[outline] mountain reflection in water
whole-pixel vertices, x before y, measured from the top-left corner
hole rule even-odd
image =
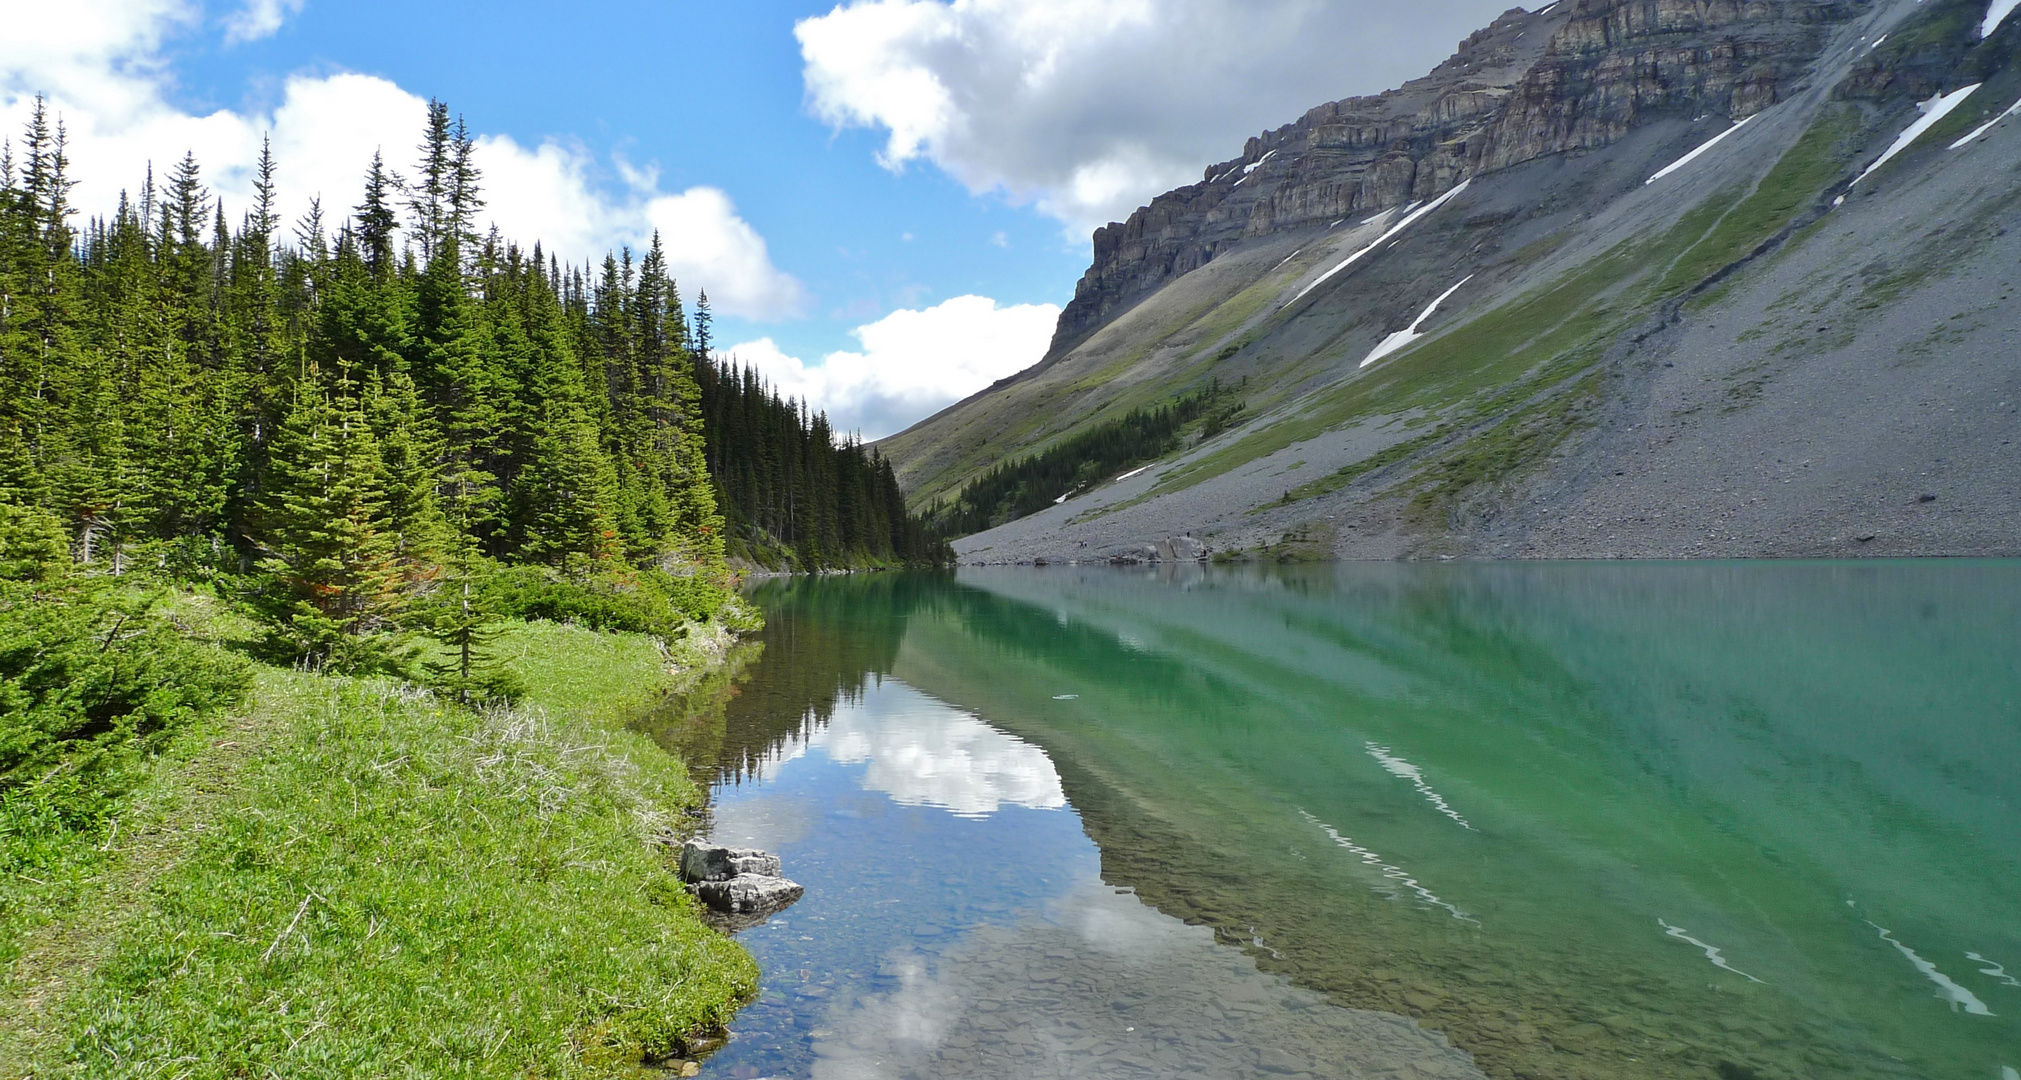
[[[2021,1059],[2021,992],[1997,961],[2021,956],[2021,564],[1323,566],[1285,571],[1030,569],[773,582],[756,593],[772,622],[742,685],[644,722],[715,783],[717,825],[782,847],[809,900],[747,939],[766,970],[766,999],[738,1018],[739,1039],[708,1069],[741,1075],[1182,1075],[1292,1069],[1332,1075],[1472,1067],[1434,1041],[1382,1043],[1403,1013],[1450,1037],[1490,1076],[2003,1078]],[[1251,985],[1268,1001],[1254,1021],[1205,1013],[1166,984]],[[1130,942],[1135,918],[1199,949],[1109,956],[1082,930],[1109,904],[1103,937]],[[1143,1006],[1176,1019],[1147,1027],[1105,1022]]]

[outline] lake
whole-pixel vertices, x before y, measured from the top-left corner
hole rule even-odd
[[[1805,564],[1349,564],[1261,569],[1058,567],[778,580],[754,590],[770,624],[733,678],[639,721],[709,783],[714,838],[778,851],[806,899],[741,937],[764,970],[764,988],[702,1074],[734,1078],[1005,1077],[1946,1077],[2021,1080],[2021,563],[1906,562]]]

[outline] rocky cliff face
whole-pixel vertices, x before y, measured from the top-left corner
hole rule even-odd
[[[1159,286],[1206,264],[1233,244],[1271,232],[1369,214],[1441,194],[1463,180],[1554,154],[1605,147],[1648,120],[1710,113],[1741,120],[1782,99],[1816,58],[1826,31],[1867,9],[1860,0],[1564,0],[1533,13],[1514,8],[1461,44],[1456,54],[1425,77],[1380,95],[1345,99],[1314,108],[1296,122],[1250,139],[1241,157],[1207,168],[1201,182],[1160,196],[1129,218],[1096,231],[1093,261],[1061,319],[1046,360],[1054,361]]]
[[[980,472],[1206,386],[1237,387],[1245,409],[1233,423],[954,545],[965,562],[1177,558],[1203,547],[1248,558],[1597,557],[2014,555],[2021,552],[2021,366],[2014,362],[2021,310],[2021,13],[1980,0],[1567,0],[1537,13],[1507,13],[1431,74],[1388,94],[1322,105],[1096,237],[1097,256],[1045,362],[879,444],[918,505],[953,497]]]

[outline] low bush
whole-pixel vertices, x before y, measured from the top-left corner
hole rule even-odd
[[[487,600],[499,614],[509,617],[568,623],[592,629],[647,633],[667,641],[681,637],[688,622],[705,621],[731,614],[739,608],[729,590],[700,575],[681,576],[654,569],[595,575],[572,575],[546,567],[518,566],[501,569],[486,581]]]
[[[43,583],[0,582],[0,807],[0,861],[32,832],[54,828],[93,829],[138,775],[136,765],[171,733],[201,715],[238,701],[250,683],[250,666],[239,657],[188,637],[157,609],[157,595],[133,592],[116,581],[71,577]]]

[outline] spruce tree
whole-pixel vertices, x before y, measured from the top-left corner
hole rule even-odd
[[[392,202],[399,182],[384,166],[381,154],[375,151],[367,176],[364,200],[355,209],[356,224],[360,253],[368,269],[377,277],[391,272],[394,267],[394,248],[393,235],[398,227],[398,216]]]
[[[384,668],[394,658],[388,635],[406,600],[394,528],[387,511],[383,460],[354,382],[346,379],[327,389],[313,368],[300,382],[273,447],[273,487],[261,507],[260,569],[269,579],[261,603],[276,631],[276,644],[314,666],[346,670]]]

